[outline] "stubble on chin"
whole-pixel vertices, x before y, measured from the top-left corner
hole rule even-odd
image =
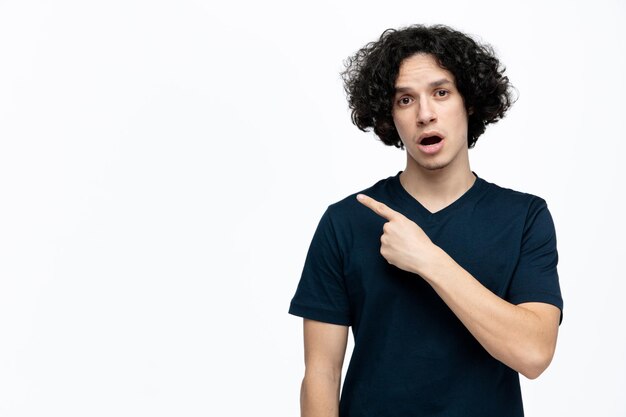
[[[429,161],[421,161],[413,156],[412,154],[407,151],[408,157],[412,159],[414,163],[418,168],[430,171],[437,171],[443,169],[449,165],[449,161],[447,164],[446,162],[433,160]]]
[[[425,166],[423,165],[424,168],[430,171],[435,171],[440,170],[446,167],[448,165],[446,164],[440,163],[442,164],[430,164]]]

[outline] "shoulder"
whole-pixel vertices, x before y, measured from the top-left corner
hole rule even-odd
[[[394,177],[389,177],[377,181],[371,185],[365,188],[359,189],[340,199],[329,204],[323,216],[325,221],[330,228],[332,228],[339,240],[351,241],[361,234],[376,231],[385,221],[384,219],[362,204],[355,198],[359,194],[364,194],[384,203],[393,205],[394,193],[392,181]]]
[[[477,203],[477,213],[481,213],[480,218],[484,219],[494,225],[510,225],[522,232],[526,231],[529,227],[536,223],[539,217],[539,222],[547,226],[552,222],[551,217],[546,200],[538,195],[505,187],[484,180],[484,191],[481,198]]]
[[[509,188],[484,180],[485,186],[485,197],[488,203],[493,204],[501,209],[506,209],[527,213],[541,208],[547,206],[546,200],[540,196],[530,193]]]
[[[390,199],[389,191],[393,177],[390,177],[381,179],[366,188],[355,191],[339,200],[332,203],[328,206],[327,211],[332,217],[338,220],[343,219],[347,219],[357,217],[362,213],[366,213],[371,210],[363,210],[364,206],[355,198],[359,194],[365,194],[379,201],[387,203]]]

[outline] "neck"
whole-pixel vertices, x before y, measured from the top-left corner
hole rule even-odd
[[[434,170],[429,170],[408,162],[404,171],[400,175],[400,180],[402,185],[410,195],[411,195],[424,206],[433,212],[445,207],[453,202],[461,196],[472,187],[476,179],[469,166],[469,162],[463,166],[454,169],[450,166]]]

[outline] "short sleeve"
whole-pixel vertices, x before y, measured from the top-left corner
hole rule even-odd
[[[543,302],[554,305],[561,310],[560,323],[563,318],[563,302],[560,289],[557,269],[558,257],[556,235],[554,224],[546,203],[542,198],[535,197],[531,203],[528,211],[522,236],[520,254],[509,289],[507,298],[511,303],[516,304],[527,302]]]
[[[300,279],[295,294],[292,298],[288,314],[319,321],[342,325],[351,325],[348,299],[343,272],[343,262],[336,233],[331,220],[330,211],[328,207],[319,222],[309,247]]]

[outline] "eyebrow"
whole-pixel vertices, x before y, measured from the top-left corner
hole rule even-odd
[[[431,82],[428,86],[431,88],[433,88],[448,84],[452,84],[452,81],[446,78],[443,78],[436,81]],[[411,91],[412,89],[411,87],[399,86],[395,87],[395,93],[401,93]]]

